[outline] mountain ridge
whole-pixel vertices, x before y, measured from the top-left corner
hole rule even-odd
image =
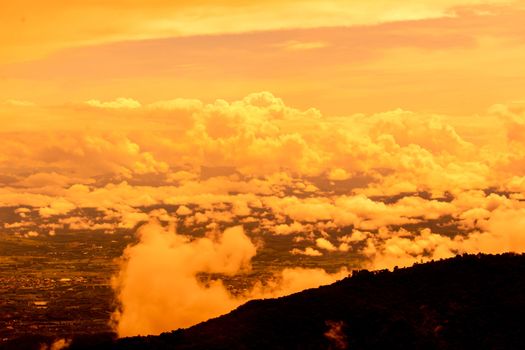
[[[515,349],[524,347],[525,321],[525,255],[507,253],[499,255],[460,255],[453,258],[415,265],[411,267],[370,272],[366,270],[354,271],[352,275],[332,284],[274,299],[252,300],[229,313],[185,329],[181,329],[155,336],[142,336],[118,339],[87,337],[75,339],[69,349],[74,350],[94,349],[222,349],[452,349]]]
[[[466,255],[400,269],[373,271],[362,270],[354,272],[351,276],[327,286],[311,289],[281,298],[250,301],[226,315],[212,319],[187,329],[162,334],[157,337],[137,337],[122,339],[108,345],[107,349],[234,349],[326,349],[423,348],[427,349],[478,348],[514,348],[524,344],[523,338],[517,334],[524,331],[525,319],[525,277],[525,260],[525,256],[512,254],[494,255],[481,255]],[[328,334],[334,327],[338,329],[339,334]]]

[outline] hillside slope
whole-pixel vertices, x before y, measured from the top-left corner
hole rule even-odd
[[[251,301],[228,314],[183,330],[179,330],[157,336],[127,338],[112,342],[102,342],[95,346],[100,349],[356,349],[508,349],[525,348],[525,255],[504,254],[500,255],[466,255],[442,261],[416,265],[410,268],[374,272],[362,271],[334,284],[276,299]],[[95,339],[74,342],[72,349],[85,349],[94,347]]]

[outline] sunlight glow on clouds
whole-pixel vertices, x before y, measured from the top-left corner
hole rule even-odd
[[[104,1],[22,1],[6,3],[0,12],[0,207],[7,221],[0,223],[0,234],[34,241],[93,232],[129,241],[112,282],[119,307],[113,314],[112,325],[119,335],[153,334],[189,326],[227,312],[249,300],[280,296],[332,282],[359,268],[390,268],[467,253],[525,252],[525,107],[523,91],[525,80],[525,9],[519,1],[454,0],[402,1],[226,1]]]
[[[471,252],[525,251],[524,221],[525,161],[525,110],[520,103],[493,106],[475,127],[491,131],[481,135],[496,135],[505,141],[496,143],[488,139],[465,140],[445,116],[396,110],[371,115],[327,116],[316,109],[301,110],[287,106],[283,100],[266,91],[231,102],[220,100],[210,103],[184,99],[144,103],[122,97],[113,101],[96,100],[50,108],[27,105],[5,106],[5,110],[19,109],[24,130],[2,132],[0,167],[0,206],[19,207],[19,221],[2,227],[16,235],[35,238],[63,231],[97,230],[112,234],[150,223],[138,230],[139,241],[125,251],[121,270],[114,283],[122,309],[113,316],[119,335],[150,334],[190,325],[221,314],[252,298],[276,296],[334,281],[344,276],[350,268],[389,268]],[[273,278],[251,286],[240,295],[233,294],[219,277],[202,284],[201,273],[214,273],[241,278],[272,237],[288,240],[282,253],[297,262],[273,271]],[[328,258],[347,259],[338,272],[304,268],[303,261]],[[51,114],[56,124],[48,123],[47,130],[24,122],[24,114],[30,121],[36,114],[43,120]],[[150,278],[148,292],[137,287]],[[154,287],[169,280],[174,284],[169,288]],[[173,290],[178,290],[177,299],[173,299]],[[67,119],[68,130],[62,129]]]
[[[250,260],[256,253],[256,247],[244,233],[242,227],[237,226],[227,229],[222,233],[212,232],[206,237],[195,239],[178,234],[171,229],[166,229],[154,222],[144,226],[139,230],[140,240],[138,244],[127,248],[122,261],[123,267],[118,277],[114,281],[123,309],[113,315],[120,337],[139,334],[156,334],[178,328],[192,325],[227,312],[251,299],[282,296],[335,281],[347,275],[346,269],[331,275],[320,269],[285,269],[265,285],[257,284],[250,290],[238,296],[231,295],[220,280],[213,280],[203,283],[198,280],[198,273],[222,273],[228,275],[241,274],[250,269]]]

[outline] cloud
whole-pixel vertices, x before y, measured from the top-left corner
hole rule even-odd
[[[351,174],[348,174],[346,170],[341,168],[338,168],[331,170],[328,177],[330,180],[337,181],[341,181],[349,179],[351,176]]]
[[[105,111],[101,115],[89,108],[77,110],[78,117],[67,132],[50,123],[45,135],[34,131],[11,133],[0,141],[3,150],[0,165],[10,169],[10,176],[27,176],[21,183],[33,181],[37,173],[73,178],[78,183],[89,183],[93,177],[107,176],[122,179],[158,174],[157,182],[181,183],[198,178],[202,169],[225,169],[263,184],[261,178],[285,181],[298,186],[297,190],[314,193],[319,189],[312,183],[298,182],[299,178],[322,177],[334,181],[333,187],[341,186],[355,177],[366,175],[372,180],[369,186],[355,189],[368,196],[394,195],[404,192],[431,192],[437,194],[446,192],[497,187],[505,175],[496,169],[511,170],[517,177],[525,158],[525,146],[517,141],[521,137],[509,134],[504,147],[483,147],[480,154],[472,143],[468,142],[442,117],[398,110],[366,116],[327,117],[314,109],[300,110],[286,106],[282,100],[267,92],[249,94],[244,99],[230,103],[222,100],[207,104],[193,100],[147,104],[143,105],[129,98],[97,104]],[[305,215],[313,210],[319,217],[323,212],[318,203],[308,202],[309,208],[301,201]],[[520,125],[509,124],[507,130],[518,130]],[[91,128],[87,132],[83,120],[89,121]],[[49,165],[61,170],[49,172]],[[67,110],[62,118],[67,118],[72,111]],[[286,174],[280,180],[275,174]],[[324,210],[326,219],[332,215]],[[34,113],[46,113],[36,109]]]
[[[136,109],[141,107],[141,103],[137,101],[130,98],[118,98],[114,101],[102,102],[96,99],[85,101],[86,105],[97,108],[108,109]]]
[[[87,3],[55,1],[46,2],[45,6],[37,2],[27,0],[7,5],[0,15],[0,20],[5,26],[7,32],[18,32],[17,41],[7,35],[0,35],[0,45],[6,48],[6,52],[0,57],[0,61],[31,59],[64,47],[120,41],[174,36],[213,35],[224,33],[236,33],[287,28],[303,28],[359,25],[450,16],[450,9],[456,6],[482,4],[487,0],[467,0],[427,1],[423,3],[408,2],[398,5],[393,9],[380,0],[363,3],[359,2],[347,2],[339,0],[300,2],[295,0],[287,1],[268,1],[263,7],[248,1],[199,1],[201,2],[154,0],[145,4],[139,1],[127,2],[112,0],[102,7]],[[46,21],[50,14],[55,14],[55,21],[51,27]],[[63,30],[74,26],[78,29],[74,32]],[[200,21],[192,20],[197,13]],[[493,0],[489,3],[502,2]],[[103,27],[100,23],[106,23]]]
[[[320,238],[316,239],[316,244],[318,248],[323,249],[329,251],[336,251],[337,249],[331,242],[324,238]]]
[[[47,187],[47,186],[60,188],[79,183],[80,182],[84,182],[88,183],[94,181],[89,179],[84,178],[80,178],[55,172],[41,172],[39,173],[35,173],[21,179],[20,181],[16,182],[16,185],[29,188]]]
[[[11,106],[18,107],[34,107],[35,105],[36,104],[30,101],[20,100],[14,100],[10,99],[5,101],[4,104]]]
[[[487,114],[501,119],[502,123],[480,125],[506,137],[502,142],[474,144],[466,141],[445,117],[399,110],[375,114],[338,117],[325,116],[315,109],[301,110],[287,106],[283,100],[268,92],[250,94],[241,100],[230,102],[219,100],[209,103],[191,99],[178,99],[137,105],[136,109],[120,108],[104,108],[104,112],[75,105],[51,111],[64,122],[74,112],[78,114],[67,130],[50,123],[43,133],[38,124],[27,130],[4,132],[0,142],[0,180],[5,184],[0,191],[0,204],[33,206],[44,217],[66,214],[75,208],[95,208],[113,213],[108,217],[120,220],[120,228],[130,228],[149,217],[140,207],[159,205],[175,205],[181,208],[180,216],[187,215],[186,224],[207,223],[231,223],[240,219],[255,220],[264,212],[275,217],[260,220],[264,229],[277,234],[306,234],[321,222],[341,228],[352,226],[357,230],[372,231],[391,226],[423,224],[427,221],[452,217],[466,228],[476,228],[484,221],[495,206],[517,204],[517,195],[523,187],[525,148],[519,133],[523,113],[519,103],[494,107]],[[484,193],[489,188],[515,192],[509,196]],[[44,118],[50,110],[29,107],[31,111]],[[80,122],[85,119],[90,121],[90,129]]]
[[[525,221],[523,215],[525,209],[520,209],[498,209],[484,222],[482,230],[478,230],[464,235],[448,236],[437,234],[426,228],[418,232],[409,232],[403,229],[396,232],[385,230],[382,235],[383,239],[371,235],[363,251],[371,260],[369,267],[375,269],[409,266],[415,263],[451,257],[463,253],[490,253],[495,254],[507,252],[525,253]]]
[[[236,101],[180,99],[143,103],[126,99],[96,103],[97,107],[75,104],[53,108],[27,106],[15,130],[2,131],[0,139],[0,206],[14,208],[17,220],[3,224],[4,232],[39,240],[45,233],[59,235],[62,230],[100,230],[106,233],[127,232],[148,221],[139,231],[139,242],[127,248],[114,286],[123,308],[114,317],[119,335],[150,334],[186,326],[220,315],[250,299],[277,296],[333,281],[347,274],[345,269],[330,274],[322,269],[300,269],[304,262],[321,264],[332,258],[342,267],[347,260],[355,267],[387,268],[451,256],[464,252],[524,251],[522,232],[525,145],[521,135],[522,108],[514,104],[492,108],[475,127],[480,136],[471,143],[450,121],[452,117],[398,110],[369,115],[328,116],[315,109],[299,109],[288,106],[282,99],[268,92],[259,92]],[[224,280],[230,277],[242,279],[258,249],[274,249],[291,263],[268,279],[233,294]],[[284,242],[276,246],[265,246],[275,241]],[[52,122],[41,124],[48,116]],[[490,139],[495,133],[499,142]]]
[[[295,248],[290,251],[293,255],[297,255],[314,256],[321,256],[324,254],[314,248],[310,247],[307,247],[303,250],[296,248]]]
[[[74,204],[63,198],[56,198],[47,206],[39,208],[39,215],[44,218],[48,218],[52,216],[66,214],[77,207]]]
[[[311,50],[320,49],[321,49],[330,45],[329,44],[325,42],[317,41],[303,42],[292,40],[277,45],[275,46],[281,47],[286,50],[295,51]]]
[[[182,205],[177,209],[176,214],[180,216],[184,216],[192,214],[192,210],[186,206],[184,205]]]
[[[312,226],[308,225],[304,225],[299,222],[295,221],[293,223],[289,224],[277,224],[279,225],[272,224],[267,228],[271,230],[276,234],[279,235],[288,235],[288,234],[304,232],[310,230],[312,230]]]
[[[121,271],[112,281],[122,308],[113,315],[117,332],[121,336],[143,334],[156,334],[181,327],[186,327],[225,313],[250,299],[256,298],[280,296],[331,282],[345,275],[346,271],[331,275],[320,269],[285,269],[267,284],[256,285],[239,296],[233,296],[226,288],[221,280],[202,280],[198,277],[204,273],[234,276],[250,270],[250,262],[256,253],[256,247],[240,226],[227,229],[222,233],[212,233],[200,238],[193,238],[175,233],[173,227],[165,228],[153,221],[138,229],[139,243],[126,248],[121,264]]]
[[[153,334],[181,327],[186,327],[207,319],[227,312],[241,303],[231,296],[220,281],[211,281],[208,286],[202,285],[197,276],[198,273],[221,273],[233,275],[249,268],[250,259],[255,255],[256,249],[240,227],[229,229],[215,239],[211,237],[198,238],[192,241],[187,237],[177,234],[171,229],[165,229],[154,223],[141,227],[138,233],[140,240],[139,244],[127,248],[124,254],[123,268],[114,281],[122,308],[121,312],[116,315],[118,335]],[[145,284],[149,288],[143,288]]]

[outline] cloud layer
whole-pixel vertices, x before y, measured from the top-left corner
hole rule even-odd
[[[4,233],[36,240],[69,232],[93,231],[127,237],[139,227],[137,241],[126,249],[114,286],[122,308],[113,315],[119,335],[150,334],[188,326],[226,312],[253,298],[278,296],[342,279],[352,268],[389,268],[471,252],[524,251],[525,175],[525,109],[522,102],[496,105],[468,125],[449,116],[398,110],[369,115],[328,116],[313,108],[305,110],[290,107],[270,92],[260,92],[232,102],[219,100],[209,103],[194,99],[178,99],[147,103],[124,97],[111,101],[92,99],[86,102],[49,108],[27,103],[7,103],[0,106],[0,118],[7,119],[13,112],[21,117],[7,125],[0,138],[0,206],[8,218],[0,228]]]

